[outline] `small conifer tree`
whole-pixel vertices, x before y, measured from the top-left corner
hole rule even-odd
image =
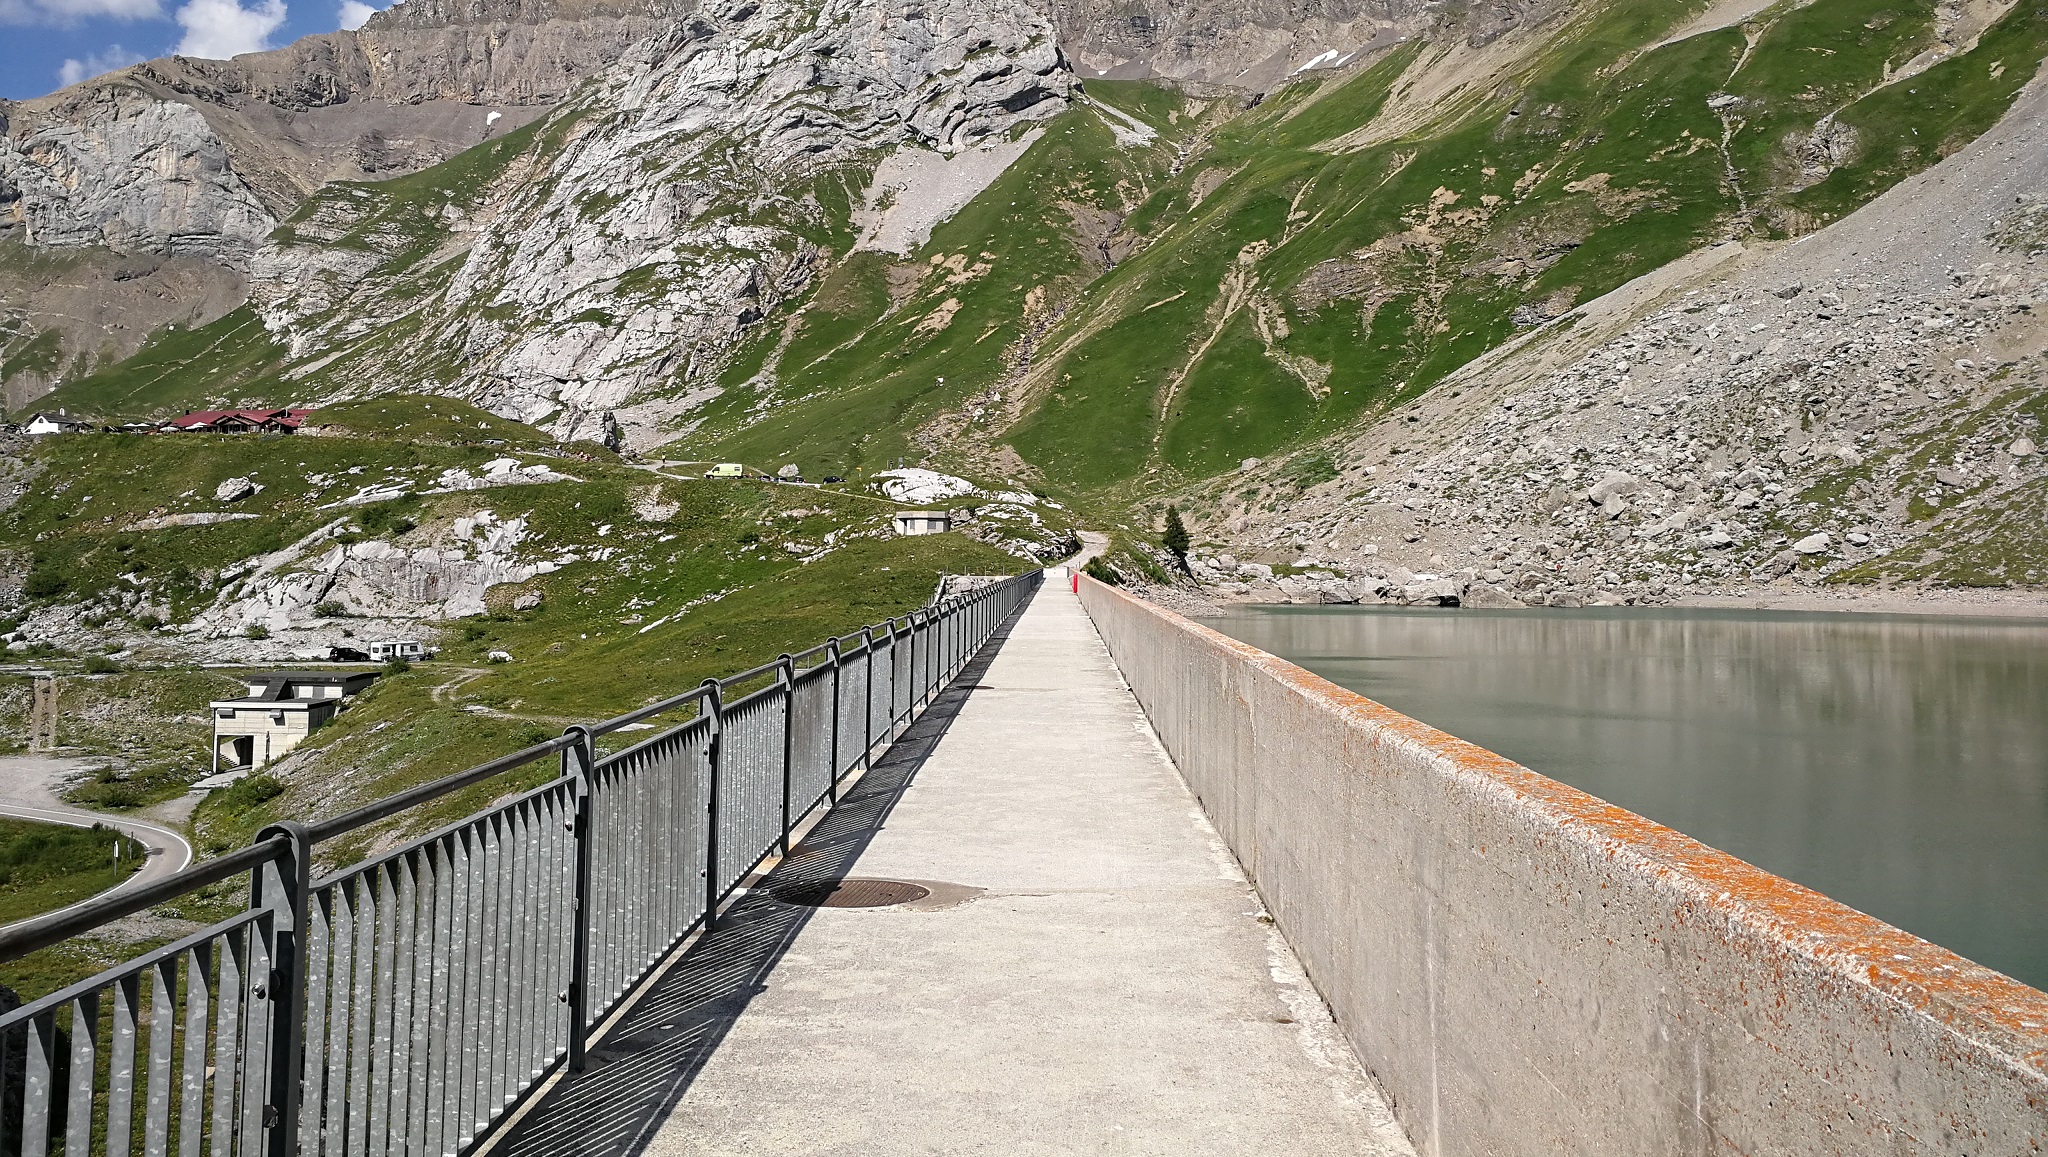
[[[1183,569],[1186,569],[1186,557],[1190,544],[1190,535],[1176,506],[1171,505],[1167,508],[1161,542],[1162,546],[1178,560]]]

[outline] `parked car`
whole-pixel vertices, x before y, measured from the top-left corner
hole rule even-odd
[[[368,652],[358,648],[342,646],[333,646],[329,648],[328,659],[335,662],[359,662],[368,661],[370,657]]]

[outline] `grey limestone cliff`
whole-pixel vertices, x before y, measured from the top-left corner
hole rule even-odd
[[[902,149],[946,157],[1011,141],[1065,106],[1075,87],[1044,17],[1014,0],[939,0],[888,9],[848,0],[726,0],[638,47],[554,115],[541,140],[560,138],[559,152],[538,148],[482,203],[443,219],[442,259],[461,258],[435,299],[420,305],[412,266],[393,276],[387,263],[423,244],[419,232],[360,228],[390,208],[373,197],[323,197],[306,221],[255,259],[253,294],[267,325],[300,353],[391,344],[364,318],[425,317],[418,339],[365,361],[356,379],[370,390],[420,382],[568,437],[600,437],[615,411],[642,393],[679,396],[717,367],[745,327],[810,282],[823,239],[847,231],[849,209],[883,159]],[[345,234],[373,240],[345,255],[320,240]]]
[[[425,168],[552,109],[586,76],[616,61],[631,45],[668,29],[690,7],[686,0],[634,0],[633,4],[505,2],[493,3],[406,3],[373,18],[362,30],[307,37],[281,49],[219,61],[173,57],[133,66],[30,102],[0,102],[0,229],[18,228],[22,242],[41,249],[101,244],[117,253],[203,253],[239,267],[260,240],[304,198],[330,182],[388,177]]]
[[[0,221],[20,227],[22,241],[36,248],[70,248],[99,244],[118,252],[186,253],[228,258],[245,257],[276,221],[232,167],[225,144],[196,109],[122,85],[105,85],[66,94],[62,99],[32,112],[48,115],[9,116],[9,128],[20,127],[0,140]]]

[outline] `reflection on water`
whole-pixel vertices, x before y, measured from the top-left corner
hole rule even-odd
[[[2048,623],[2001,619],[1661,610],[1430,611],[1384,608],[1278,607],[1240,609],[1209,624],[1401,711],[1817,890],[2037,987],[2048,987]]]

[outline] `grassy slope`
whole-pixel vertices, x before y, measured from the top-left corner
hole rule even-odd
[[[929,243],[905,260],[877,253],[858,253],[836,266],[807,303],[767,388],[748,384],[779,327],[772,324],[726,375],[727,393],[709,408],[701,432],[683,442],[691,454],[751,461],[798,461],[809,471],[845,474],[892,465],[898,456],[924,457],[912,434],[919,426],[1002,381],[1025,343],[1100,273],[1101,257],[1079,238],[1075,215],[1117,214],[1165,177],[1173,150],[1196,126],[1178,95],[1147,85],[1093,82],[1092,98],[1150,120],[1163,130],[1152,146],[1120,148],[1104,114],[1079,105],[1048,124],[1042,139],[966,209],[936,229]],[[908,287],[891,299],[891,274]]]
[[[525,428],[491,418],[460,403],[407,397],[352,404],[323,411],[321,419],[361,430],[361,437],[269,437],[200,435],[82,435],[40,440],[29,452],[40,476],[11,508],[0,512],[0,545],[31,557],[31,574],[48,574],[63,585],[50,598],[65,599],[137,587],[181,618],[210,602],[217,587],[211,577],[223,567],[285,546],[340,516],[383,513],[375,508],[336,509],[334,504],[392,470],[428,475],[449,467],[475,468],[506,453],[560,452]],[[260,515],[252,520],[148,530],[130,529],[145,518],[222,509],[212,495],[222,480],[249,477],[264,490],[235,504],[233,512]],[[557,460],[563,471],[617,471],[617,466]],[[315,494],[306,480],[311,473],[334,476],[336,483]]]
[[[65,383],[33,404],[33,409],[67,408],[70,412],[114,420],[163,419],[194,408],[288,405],[297,401],[293,389],[276,376],[285,351],[271,340],[252,310],[244,305],[206,326],[188,329],[172,326],[158,332],[131,358]]]
[[[1152,247],[1093,287],[1065,327],[1081,338],[1057,367],[1044,404],[1017,428],[1016,446],[1055,477],[1112,484],[1154,471],[1161,483],[1224,472],[1242,456],[1271,454],[1409,396],[1511,334],[1516,306],[1578,303],[1703,244],[1746,229],[1774,235],[1828,221],[1951,151],[1993,122],[2036,68],[2048,39],[2040,0],[2021,3],[1971,51],[1902,86],[1875,87],[1929,41],[1932,6],[1918,0],[1825,0],[1771,17],[1745,58],[1742,30],[1726,29],[1632,56],[1674,20],[1670,7],[1621,3],[1563,33],[1513,91],[1498,94],[1453,120],[1374,147],[1330,155],[1316,147],[1371,118],[1413,47],[1318,95],[1286,93],[1232,122],[1210,151],[1133,216]],[[1821,116],[1832,111],[1858,131],[1860,153],[1819,183],[1802,189],[1795,147]],[[1283,365],[1289,355],[1322,364],[1330,376],[1317,388]],[[1191,205],[1205,169],[1230,174],[1212,194]],[[1269,316],[1259,327],[1251,304],[1263,296]],[[1726,93],[1726,121],[1707,101]]]
[[[890,504],[864,494],[745,481],[674,480],[595,454],[580,460],[463,404],[423,397],[373,400],[323,410],[320,416],[351,435],[289,438],[88,435],[42,440],[30,449],[41,472],[14,506],[0,514],[0,545],[34,560],[32,570],[62,583],[29,606],[61,605],[148,650],[155,635],[107,596],[140,585],[144,604],[168,603],[179,620],[214,603],[220,573],[346,515],[368,534],[411,548],[442,544],[453,520],[488,509],[502,520],[525,519],[532,552],[545,557],[573,551],[583,559],[519,585],[492,588],[488,617],[450,625],[444,659],[382,684],[284,773],[292,791],[278,801],[260,802],[262,814],[307,814],[375,796],[558,732],[566,721],[602,717],[921,604],[941,572],[1014,573],[1025,563],[958,534],[902,540],[888,532]],[[86,786],[80,801],[120,807],[148,802],[159,778],[178,787],[201,767],[185,756],[204,750],[204,702],[230,684],[226,672],[142,671],[67,679],[63,740],[125,759],[129,772]],[[336,507],[337,501],[386,476],[419,480],[505,454],[547,462],[580,481],[412,496],[365,506]],[[130,530],[134,520],[175,510],[217,508],[211,492],[223,477],[248,476],[266,488],[235,506],[254,520],[152,531]],[[216,850],[254,830],[210,805],[201,825]],[[26,716],[26,680],[0,683],[0,717]],[[146,742],[99,717],[150,718],[157,738]],[[509,604],[517,593],[542,595],[540,605],[516,612]],[[517,661],[488,666],[486,652],[504,649]],[[460,711],[467,703],[492,707],[501,718]],[[318,491],[306,479],[315,473],[336,479]],[[398,731],[369,731],[385,720],[404,723]],[[435,686],[465,676],[437,699]]]
[[[1450,104],[1434,123],[1366,148],[1336,144],[1375,117],[1406,70],[1437,47],[1404,45],[1360,72],[1293,84],[1248,111],[1214,105],[1198,120],[1182,95],[1146,85],[1090,82],[1089,93],[1162,130],[1152,150],[1119,149],[1098,113],[1074,109],[1003,178],[906,263],[864,253],[834,267],[775,358],[779,324],[763,325],[735,362],[705,425],[681,444],[697,456],[797,462],[838,473],[910,458],[960,464],[1005,438],[1060,491],[1114,517],[1147,493],[1231,470],[1243,456],[1271,456],[1372,418],[1518,331],[1517,309],[1548,317],[1701,246],[1732,235],[1784,236],[1820,226],[1957,148],[2000,116],[2048,48],[2042,0],[2024,0],[1967,53],[1903,84],[1885,80],[1933,39],[1932,0],[1823,0],[1644,52],[1689,13],[1661,4],[1624,0],[1569,22],[1523,64],[1516,84]],[[1124,211],[1140,250],[1105,272],[1061,201]],[[1817,181],[1800,163],[1816,124],[1832,115],[1856,141]],[[915,433],[974,404],[987,412],[963,441]],[[1032,405],[1005,430],[1012,405],[1026,345],[1037,358]],[[1031,312],[1026,297],[1038,285],[1058,308]],[[1187,151],[1179,172],[1160,167],[1166,149]],[[933,324],[951,298],[951,324]]]
[[[558,734],[567,723],[600,719],[824,640],[923,604],[941,572],[1013,573],[1019,561],[959,535],[863,540],[807,565],[746,551],[732,528],[697,539],[683,564],[624,576],[569,568],[549,578],[547,602],[529,614],[495,616],[433,662],[381,682],[336,723],[318,734],[284,774],[289,790],[279,798],[241,813],[208,805],[198,816],[199,835],[209,850],[232,846],[278,815],[329,814]],[[497,797],[548,778],[555,770],[537,766],[454,796],[401,818],[398,830],[420,831],[477,809]],[[734,592],[654,628],[619,622],[620,600],[653,597],[665,607],[699,597],[705,585]],[[365,834],[326,853],[340,861],[363,849],[373,837]],[[483,665],[483,653],[503,648],[516,657],[511,664]],[[470,704],[490,708],[492,716],[463,711]],[[575,584],[600,584],[591,595]]]
[[[77,902],[114,885],[140,865],[142,849],[137,842],[104,827],[81,828],[0,817],[0,924],[10,923]],[[122,860],[113,859],[118,844]]]

